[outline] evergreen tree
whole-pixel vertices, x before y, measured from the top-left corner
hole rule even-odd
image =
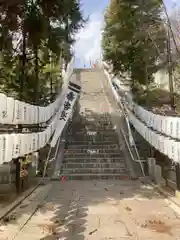
[[[23,0],[25,1],[17,0],[13,5],[13,0],[0,2],[0,27],[1,69],[0,78],[2,91],[28,102],[37,104],[47,95],[47,86],[52,91],[52,78],[54,88],[58,87],[60,79],[60,67],[62,64],[62,60],[69,61],[72,55],[72,46],[75,40],[75,34],[83,25],[85,21],[80,8],[80,4],[78,0]]]
[[[132,84],[137,82],[146,85],[153,80],[153,73],[157,71],[157,61],[160,57],[154,44],[159,48],[160,52],[164,52],[166,41],[166,36],[162,19],[161,18],[161,0],[150,0],[146,1],[140,0],[111,0],[110,4],[105,15],[105,25],[102,44],[104,53],[104,59],[112,64],[115,72],[127,73],[131,76]]]

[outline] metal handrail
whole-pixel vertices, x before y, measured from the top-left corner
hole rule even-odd
[[[119,95],[116,90],[115,90],[118,96],[118,97],[115,97],[117,101],[117,98],[118,98],[118,104],[120,107],[127,124],[129,135],[129,139],[131,136],[132,142],[133,140],[133,144],[132,144],[135,150],[136,156],[137,154],[137,158],[136,160],[133,154],[132,149],[131,149],[129,141],[128,141],[126,136],[123,130],[120,127],[120,130],[123,136],[129,152],[131,157],[134,162],[138,162],[140,165],[143,176],[145,176],[144,168],[143,167],[142,163],[147,161],[143,160],[140,160],[140,156],[137,149],[132,133],[130,128],[129,121],[127,117],[127,115],[125,111],[126,111],[126,107],[121,101],[122,98]],[[110,84],[112,91],[113,89],[114,88],[110,79],[109,79],[110,77],[108,72],[108,76],[107,76],[109,84]],[[105,73],[103,66],[102,67],[102,68]]]

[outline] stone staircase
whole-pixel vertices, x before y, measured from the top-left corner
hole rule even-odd
[[[65,176],[71,179],[81,180],[82,179],[124,179],[128,179],[129,175],[125,163],[124,158],[124,154],[119,145],[117,136],[112,124],[110,114],[94,115],[88,111],[85,115],[80,117],[80,121],[73,123],[71,130],[68,131],[65,149],[64,158],[61,171],[61,176]]]

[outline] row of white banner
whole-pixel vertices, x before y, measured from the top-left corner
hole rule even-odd
[[[174,139],[176,139],[180,140],[180,118],[178,117],[170,116],[166,116],[155,114],[150,111],[147,111],[146,109],[139,105],[135,103],[134,102],[131,94],[130,93],[126,93],[125,95],[125,99],[127,103],[128,107],[131,111],[135,113],[136,116],[150,128],[151,128],[158,132]],[[118,94],[116,90],[113,86],[111,83],[111,85],[112,89],[117,101],[121,100],[120,99]],[[112,77],[106,70],[104,70],[107,76],[108,74],[109,78]],[[106,64],[102,63],[106,66],[107,69],[107,64],[105,63]]]
[[[154,131],[149,128],[137,118],[136,117],[133,113],[129,111],[128,114],[128,116],[129,120],[139,134],[156,149],[168,157],[175,162],[180,162],[180,142],[164,136]]]
[[[39,149],[43,148],[48,142],[53,148],[56,144],[58,139],[61,135],[66,123],[67,123],[71,113],[72,113],[73,108],[78,96],[78,93],[73,91],[67,88],[66,95],[61,106],[56,114],[51,121],[48,127],[42,132],[37,133],[17,134],[1,134],[0,137],[0,164],[2,164],[6,162],[10,162],[11,160],[25,155],[36,151]],[[53,135],[53,137],[50,143],[50,139]]]
[[[157,115],[147,111],[134,103],[130,94],[126,94],[125,98],[127,103],[128,111],[127,115],[129,120],[139,134],[156,149],[165,155],[169,157],[172,161],[176,162],[180,162],[180,141],[171,138],[173,137],[173,136],[178,139],[179,139],[179,135],[174,133],[178,131],[180,130],[180,129],[176,129],[177,131],[173,130],[173,120],[177,120],[180,118],[161,116],[159,117],[162,117],[160,126],[158,126],[157,121]],[[113,86],[111,80],[112,76],[108,73],[107,68],[107,64],[100,63],[100,65],[103,69],[108,79],[113,93],[118,103],[122,106],[121,99],[116,90]],[[151,119],[149,115],[142,114],[142,111],[146,112],[146,114],[152,114]],[[174,123],[178,128],[178,123],[177,121],[176,124]],[[139,113],[139,109],[141,109],[141,113]],[[171,123],[167,121],[171,119]],[[164,120],[166,124],[162,124]],[[104,69],[104,64],[105,66],[106,69]],[[152,120],[152,118],[153,114],[154,116]],[[165,121],[166,117],[168,119]]]
[[[152,113],[151,111],[148,111],[142,107],[134,103],[130,94],[126,94],[126,98],[125,96],[128,106],[128,108],[135,113],[135,115],[149,127],[160,133],[172,138],[180,140],[180,118],[178,117],[165,116]]]
[[[4,94],[0,93],[0,124],[8,124],[12,125],[23,124],[33,124],[44,123],[51,119],[51,118],[58,110],[60,105],[61,105],[68,87],[68,82],[71,76],[72,76],[74,64],[74,58],[73,58],[67,67],[66,72],[63,72],[63,86],[61,92],[58,96],[56,100],[52,103],[45,107],[37,106],[25,103],[26,102],[19,101],[12,98],[8,97]]]

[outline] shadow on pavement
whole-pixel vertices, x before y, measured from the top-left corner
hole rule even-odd
[[[98,232],[101,227],[101,220],[99,219],[100,215],[104,215],[105,219],[102,220],[106,222],[107,228],[111,227],[108,224],[108,218],[112,216],[114,210],[118,209],[119,205],[122,205],[127,213],[136,210],[129,200],[128,205],[126,200],[133,198],[140,198],[139,203],[137,199],[136,205],[141,209],[141,203],[143,207],[143,199],[148,201],[150,205],[155,201],[164,198],[151,188],[146,188],[137,181],[102,180],[102,181],[93,180],[91,181],[68,181],[61,183],[53,183],[53,189],[45,204],[51,204],[56,206],[52,217],[49,224],[41,226],[45,228],[47,235],[39,239],[43,240],[60,239],[69,240],[73,239],[81,240],[85,240],[88,236],[94,239],[93,236]],[[58,198],[56,192],[61,192],[62,196]],[[121,216],[121,212],[118,212],[119,216]],[[48,234],[48,230],[53,232]],[[126,234],[128,235],[128,230]]]

